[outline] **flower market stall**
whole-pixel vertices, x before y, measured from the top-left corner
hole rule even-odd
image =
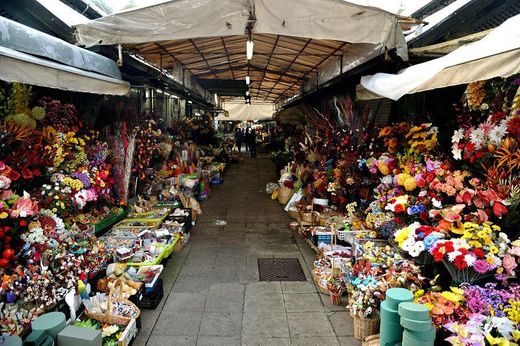
[[[519,75],[468,84],[460,104],[446,118],[395,123],[376,129],[367,113],[356,114],[349,98],[337,107],[339,113],[325,111],[312,116],[303,131],[292,138],[292,150],[295,160],[282,171],[279,190],[288,189],[293,195],[286,208],[296,220],[290,226],[309,242],[318,253],[313,276],[320,289],[338,304],[337,291],[347,295],[344,302],[354,319],[355,336],[361,339],[380,332],[381,343],[396,342],[407,344],[414,340],[429,344],[445,342],[455,345],[476,345],[517,344],[520,339],[520,323],[518,271],[520,260],[519,218],[520,148],[520,80]],[[405,323],[407,313],[389,305],[395,297],[389,295],[395,288],[405,288],[414,294],[406,298],[428,308],[423,320],[412,319]],[[450,134],[440,133],[439,126]],[[432,323],[437,333],[430,332]]]
[[[165,134],[152,117],[137,119],[137,125],[130,128],[130,122],[117,122],[112,129],[96,129],[85,126],[75,106],[45,97],[35,101],[30,86],[16,83],[3,86],[0,100],[2,115],[0,122],[0,299],[0,332],[1,336],[16,335],[41,341],[53,337],[57,340],[77,340],[79,333],[69,328],[88,328],[106,345],[130,342],[140,327],[140,309],[154,309],[163,297],[160,274],[168,259],[188,241],[191,227],[201,212],[199,201],[209,198],[212,184],[219,184],[228,159],[230,148],[219,142],[200,147],[188,137]],[[57,318],[61,327],[55,333],[47,329],[38,332],[39,326]],[[65,328],[67,318],[71,325]]]

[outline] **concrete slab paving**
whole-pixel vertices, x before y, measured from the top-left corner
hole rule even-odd
[[[268,158],[246,159],[243,163],[231,166],[225,175],[225,184],[213,187],[212,196],[207,202],[201,203],[203,213],[192,230],[190,242],[180,253],[174,253],[161,276],[164,283],[164,299],[156,310],[142,310],[143,328],[134,341],[133,346],[151,345],[361,345],[353,336],[352,320],[344,306],[333,306],[328,301],[328,297],[320,293],[312,281],[310,273],[316,256],[306,243],[289,231],[287,226],[290,220],[280,204],[265,193],[265,183],[276,181],[274,167]],[[259,257],[277,258],[290,257],[299,259],[307,278],[304,282],[259,282],[257,261]],[[226,226],[216,226],[212,223],[217,220],[227,221]]]

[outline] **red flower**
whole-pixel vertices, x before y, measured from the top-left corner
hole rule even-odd
[[[449,241],[444,243],[444,246],[446,250],[446,252],[453,252],[454,250],[453,242]]]
[[[464,255],[460,255],[456,257],[454,262],[457,268],[461,270],[468,267],[467,263],[464,259]]]
[[[473,248],[473,252],[477,257],[478,258],[484,258],[485,256],[485,254],[483,250],[479,248],[475,248],[474,250]]]
[[[18,173],[18,172],[14,170],[10,170],[7,174],[7,176],[10,180],[15,181],[19,179],[20,177],[20,173]]]
[[[29,169],[25,168],[23,169],[22,170],[22,175],[24,179],[29,179],[33,178],[33,174],[31,170]]]
[[[428,212],[424,211],[419,214],[419,219],[423,221],[426,221],[427,220],[429,216]]]
[[[32,170],[33,175],[37,177],[41,176],[42,175],[41,171],[37,168],[36,168]]]
[[[394,208],[394,212],[397,213],[402,213],[406,211],[406,208],[402,205],[401,204],[397,204]]]
[[[495,201],[493,205],[493,211],[494,215],[500,218],[505,214],[508,213],[508,208],[501,202]]]

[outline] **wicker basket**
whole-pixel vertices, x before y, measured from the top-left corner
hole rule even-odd
[[[369,336],[379,333],[380,322],[380,318],[374,319],[370,319],[351,314],[354,320],[354,337],[359,340],[362,340]]]
[[[294,209],[295,208],[290,208],[288,211],[288,215],[293,219],[297,219],[298,217],[298,210]]]
[[[278,198],[279,203],[284,205],[288,203],[292,196],[294,191],[293,190],[288,188],[283,187],[279,189]]]
[[[371,335],[367,337],[364,338],[362,342],[362,346],[379,346],[380,344],[380,335],[378,334],[374,335]]]
[[[311,224],[315,224],[319,222],[320,215],[319,214],[319,213],[312,211],[300,211],[299,214],[300,218],[303,222]]]
[[[107,308],[105,313],[92,313],[85,309],[86,316],[90,318],[98,321],[102,323],[115,324],[122,325],[126,326],[132,319],[136,319],[140,316],[140,311],[138,307],[127,299],[123,299],[122,294],[123,294],[122,283],[119,279],[110,291],[108,297],[108,301]],[[135,311],[137,312],[137,316],[129,317],[111,314],[112,306],[114,302],[127,305]],[[115,288],[119,288],[119,297],[114,297]]]

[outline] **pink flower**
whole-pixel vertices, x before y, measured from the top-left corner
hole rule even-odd
[[[513,274],[513,270],[517,267],[516,259],[509,255],[507,255],[503,258],[502,263],[502,265],[509,275],[511,275]]]
[[[22,217],[22,218],[35,215],[38,211],[38,207],[37,202],[31,200],[30,196],[26,195],[26,196],[19,198],[14,204],[12,208],[11,215],[12,218]]]
[[[487,262],[486,260],[476,260],[473,264],[473,269],[477,272],[481,274],[483,274],[487,272],[491,269],[491,267]]]
[[[10,185],[11,181],[8,177],[0,175],[0,189],[8,189]]]
[[[3,161],[0,161],[0,171],[2,171],[6,169],[6,167],[7,167]]]

